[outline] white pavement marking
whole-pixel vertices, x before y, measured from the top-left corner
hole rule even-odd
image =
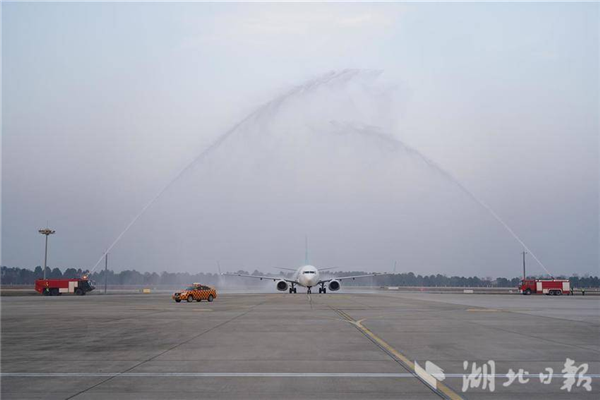
[[[410,378],[415,378],[414,374],[408,373],[229,373],[225,372],[219,373],[209,373],[161,372],[135,373],[131,372],[123,373],[116,372],[98,373],[36,373],[11,372],[7,373],[0,373],[0,377],[106,377],[209,377],[273,377],[277,378],[282,377],[303,378]],[[600,378],[600,374],[588,374],[584,375],[566,374],[556,375],[561,378],[576,377],[581,377]],[[507,374],[495,374],[493,375],[485,375],[484,378],[506,378]],[[466,374],[445,374],[445,378],[462,378]],[[538,378],[540,374],[523,374],[523,378]]]
[[[130,372],[124,373],[119,373],[114,373],[1,373],[0,377],[113,377],[203,377],[291,377],[296,378],[300,377],[317,378],[328,378],[332,377],[349,378],[365,377],[366,378],[414,378],[414,374],[404,373],[200,373],[172,372],[174,373],[164,372],[134,373]]]

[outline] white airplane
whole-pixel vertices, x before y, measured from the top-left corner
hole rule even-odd
[[[289,291],[289,293],[297,293],[297,286],[307,287],[307,293],[311,293],[312,286],[319,286],[319,293],[326,293],[328,288],[331,291],[338,291],[341,286],[341,281],[346,280],[377,276],[383,274],[375,273],[362,275],[342,277],[327,279],[320,279],[320,275],[319,271],[315,266],[308,264],[308,250],[306,250],[305,257],[305,264],[297,269],[281,268],[276,269],[295,271],[291,279],[276,277],[252,275],[240,274],[235,273],[231,274],[224,274],[227,276],[236,276],[250,278],[272,280],[276,283],[277,290],[282,291]],[[322,268],[321,271],[333,269],[337,267],[330,268]]]

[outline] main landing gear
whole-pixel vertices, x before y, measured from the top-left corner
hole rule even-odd
[[[291,294],[293,293],[297,293],[297,288],[296,290],[295,286],[292,285],[289,289],[289,293]]]
[[[326,293],[326,289],[324,284],[321,284],[321,288],[319,288],[319,293],[327,294]]]

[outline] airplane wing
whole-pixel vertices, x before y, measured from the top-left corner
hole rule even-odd
[[[386,275],[382,273],[372,273],[374,274],[369,274],[352,276],[338,277],[322,280],[320,280],[317,284],[327,283],[333,280],[341,281],[344,280],[348,280],[352,279],[352,280],[360,278],[373,277],[375,276]]]
[[[278,281],[282,280],[291,283],[298,284],[298,282],[294,280],[287,279],[282,277],[264,276],[252,275],[243,274],[231,273],[221,274],[224,276],[236,276],[240,277],[253,278],[263,280],[267,280]]]
[[[339,267],[328,267],[326,268],[319,268],[319,271],[323,271],[328,270],[336,269]]]

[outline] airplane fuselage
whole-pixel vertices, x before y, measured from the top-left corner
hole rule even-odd
[[[305,287],[310,288],[318,283],[320,279],[320,275],[318,269],[311,265],[305,265],[297,269],[294,277],[296,281],[301,286]]]

